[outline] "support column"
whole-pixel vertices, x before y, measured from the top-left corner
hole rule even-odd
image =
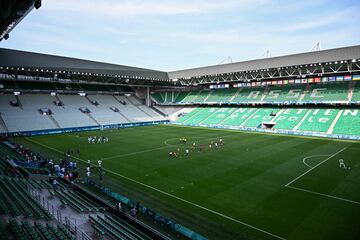
[[[145,102],[146,106],[150,107],[151,103],[150,98],[150,87],[146,87],[146,91]]]

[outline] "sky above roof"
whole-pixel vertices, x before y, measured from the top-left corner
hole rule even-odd
[[[356,0],[304,0],[300,1],[288,0],[100,0],[43,0],[40,10],[34,10],[11,32],[9,40],[0,42],[0,47],[58,55],[167,71],[224,63],[226,58],[231,57],[234,62],[260,58],[269,48],[272,56],[276,56],[309,51],[315,43],[320,42],[323,49],[341,47],[360,44],[360,2]]]

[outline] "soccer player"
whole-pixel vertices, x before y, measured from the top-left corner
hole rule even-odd
[[[189,151],[190,153],[189,149],[186,149],[185,152],[187,158],[189,155]]]
[[[339,168],[343,168],[346,169],[346,167],[343,159],[339,159]]]
[[[98,160],[98,167],[101,168],[102,164],[102,160]]]
[[[90,167],[87,167],[86,170],[86,174],[88,180],[91,175]]]
[[[199,148],[199,151],[202,152],[204,151],[205,147],[202,143]]]
[[[91,161],[89,159],[87,162],[87,166],[90,167],[91,165]]]
[[[173,157],[173,152],[171,150],[169,153],[170,158],[171,157]]]
[[[219,144],[221,147],[224,146],[224,142],[222,138],[220,138],[219,143]]]

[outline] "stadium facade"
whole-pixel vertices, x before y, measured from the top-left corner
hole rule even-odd
[[[360,46],[348,47],[219,65],[169,72],[159,71],[72,58],[6,49],[0,49],[1,124],[0,131],[7,134],[28,134],[34,131],[39,132],[51,130],[72,129],[76,130],[105,128],[136,124],[172,122],[176,124],[286,133],[357,139],[360,133],[356,126],[358,122],[358,104],[360,100],[360,85],[356,83],[360,78]],[[343,128],[345,122],[351,122],[350,127]],[[35,120],[25,125],[29,117]]]

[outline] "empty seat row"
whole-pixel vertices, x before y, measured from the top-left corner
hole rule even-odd
[[[74,209],[80,212],[96,212],[103,211],[106,209],[95,202],[79,192],[71,190],[59,190],[55,189],[54,191],[50,191],[51,194],[54,195],[58,196],[62,203],[70,206]]]
[[[34,199],[29,193],[23,185],[17,179],[11,178],[0,178],[0,206],[1,212],[15,216],[24,216],[38,218],[42,218],[48,220],[53,219],[52,215],[46,210],[36,201]]]
[[[75,240],[75,236],[62,225],[56,225],[56,226],[49,224],[44,225],[40,223],[36,222],[32,225],[26,221],[22,221],[19,223],[14,219],[10,219],[9,224],[10,228],[14,235],[17,240],[71,240]]]
[[[98,215],[95,217],[89,215],[89,219],[95,231],[98,235],[106,235],[113,239],[130,240],[147,240],[152,239],[140,231],[124,221],[118,218],[109,216],[108,215],[102,216]]]

